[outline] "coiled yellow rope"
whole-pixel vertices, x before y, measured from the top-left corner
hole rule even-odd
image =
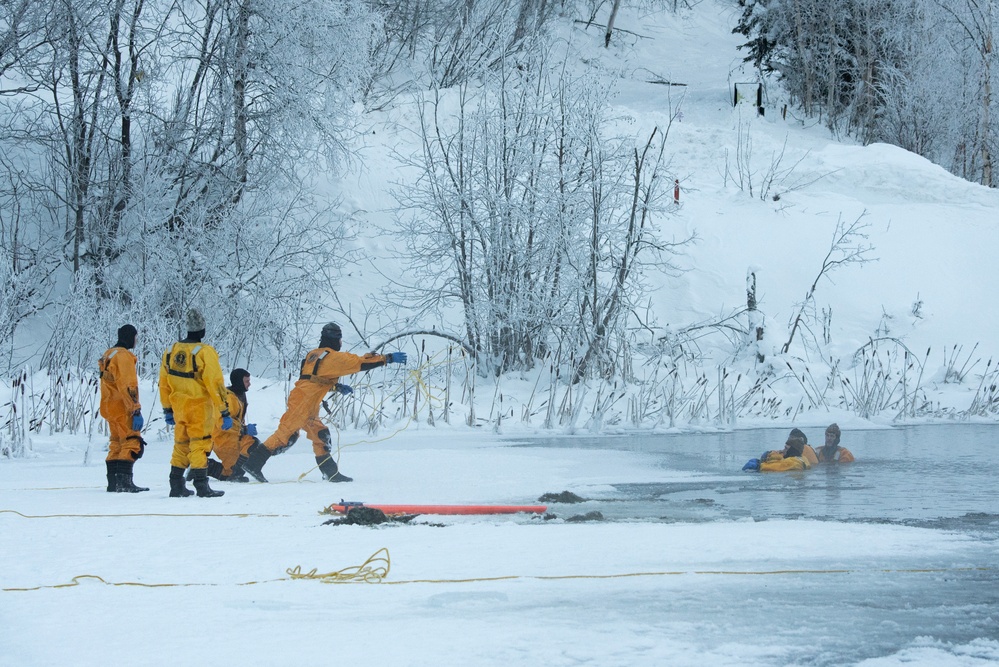
[[[315,579],[325,583],[339,584],[344,583],[381,583],[390,571],[390,557],[387,548],[381,548],[366,560],[363,564],[346,568],[336,571],[319,574],[315,568],[306,573],[301,573],[301,566],[297,566],[286,571],[292,580],[305,579]]]

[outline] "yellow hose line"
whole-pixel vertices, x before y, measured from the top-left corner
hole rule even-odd
[[[132,513],[110,514],[62,514],[40,515],[28,515],[14,510],[0,509],[0,513],[11,513],[27,519],[70,518],[110,518],[133,517],[216,517],[227,518],[268,517],[288,517],[292,515],[278,514],[267,514],[245,513],[223,514],[194,513],[186,514],[164,513]]]
[[[385,581],[391,566],[390,556],[387,548],[382,548],[372,554],[363,564],[325,573],[318,573],[316,568],[303,573],[301,566],[286,569],[287,577],[265,580],[234,583],[229,585],[242,586],[298,580],[317,580],[323,583],[337,584],[350,583],[379,583],[391,585],[418,584],[452,584],[522,580],[558,581],[563,580],[598,580],[661,576],[702,575],[753,576],[809,575],[872,573],[913,574],[974,572],[995,571],[994,567],[888,569],[854,570],[850,569],[798,569],[741,571],[719,570],[667,571],[652,571],[596,575],[504,575],[489,577],[454,578],[446,579],[419,579],[395,581]],[[112,586],[132,586],[150,588],[208,586],[222,586],[227,584],[211,583],[171,583],[109,582],[98,575],[76,575],[69,583],[22,588],[2,588],[3,592],[21,592],[65,588],[77,586],[84,580],[93,580]]]

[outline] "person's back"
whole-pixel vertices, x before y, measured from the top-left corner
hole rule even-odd
[[[163,372],[160,377],[165,380],[171,396],[171,404],[178,400],[211,398],[209,386],[217,390],[220,384],[224,390],[224,383],[221,378],[221,371],[214,373],[214,369],[220,366],[217,353],[212,346],[196,341],[183,340],[175,343],[164,355],[161,368]],[[210,376],[205,378],[205,372]],[[225,401],[224,394],[221,401]]]
[[[174,427],[174,444],[170,473],[171,497],[186,497],[192,494],[184,485],[184,471],[189,467],[199,497],[218,497],[224,493],[210,488],[207,479],[208,455],[212,448],[211,435],[216,417],[221,415],[226,427],[232,426],[228,408],[228,391],[225,385],[218,356],[213,347],[202,342],[205,332],[205,321],[199,310],[192,309],[187,312],[187,337],[176,343],[163,355],[160,371],[160,397],[166,423]]]

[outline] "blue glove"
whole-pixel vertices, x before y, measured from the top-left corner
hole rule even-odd
[[[257,429],[256,424],[246,424],[245,429],[247,435],[253,436],[257,436]]]
[[[221,413],[222,419],[222,430],[229,430],[232,426],[233,422],[231,417],[228,411],[224,411],[226,412]]]
[[[407,364],[407,353],[398,351],[396,352],[392,352],[385,355],[386,359],[386,363],[394,363]]]
[[[165,409],[164,412],[164,417],[166,424],[171,426],[175,426],[175,422],[173,413],[172,409]]]
[[[758,471],[760,468],[760,460],[755,458],[749,460],[742,468],[743,471]]]
[[[133,415],[132,422],[132,431],[141,431],[144,424],[143,418],[140,412],[138,412]]]
[[[344,395],[348,395],[353,393],[352,387],[346,384],[341,383],[337,383],[335,389],[339,394]]]

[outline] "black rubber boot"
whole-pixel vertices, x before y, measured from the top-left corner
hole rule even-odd
[[[208,478],[207,468],[192,469],[193,477],[193,481],[198,497],[220,497],[224,495],[223,491],[210,489]]]
[[[106,460],[107,474],[107,492],[119,492],[118,472],[120,461],[116,460]]]
[[[207,473],[209,477],[221,480],[223,468],[222,463],[211,458],[207,458]],[[185,477],[187,481],[194,481],[194,469],[190,468]]]
[[[244,466],[247,460],[247,456],[240,455],[233,466],[232,471],[229,475],[220,477],[222,480],[231,482],[242,483],[249,482],[249,478],[245,475]]]
[[[171,466],[171,470],[169,478],[170,484],[170,497],[187,497],[193,495],[193,491],[187,488],[184,479],[184,469],[176,466]]]
[[[272,454],[261,442],[256,442],[249,448],[247,458],[243,465],[243,470],[259,482],[267,483],[267,479],[262,475],[262,468]]]
[[[124,492],[135,493],[148,491],[150,488],[135,486],[133,479],[133,470],[134,462],[128,461],[118,461],[118,492]]]
[[[208,476],[212,478],[222,480],[223,467],[222,463],[210,458],[208,459],[207,472]]]
[[[331,482],[350,482],[354,479],[339,472],[337,463],[332,458],[329,454],[315,457],[317,462],[325,480]]]

